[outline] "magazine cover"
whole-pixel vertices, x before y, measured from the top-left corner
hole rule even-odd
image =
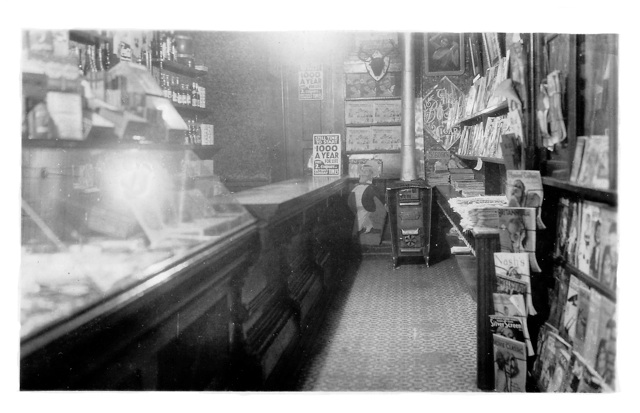
[[[569,180],[573,183],[577,183],[580,169],[582,162],[583,155],[586,141],[587,137],[583,136],[579,136],[576,141],[576,145],[574,154],[574,158],[571,167],[570,179]]]
[[[531,285],[529,267],[529,258],[527,253],[507,253],[501,252],[499,253],[494,253],[494,260],[496,277],[498,277],[498,280],[506,278],[519,282],[524,282],[526,285],[525,301],[528,315],[536,315],[537,313],[533,305],[531,291]]]
[[[509,200],[508,207],[526,207],[537,208],[536,220],[538,229],[544,229],[547,227],[542,223],[541,216],[541,206],[544,198],[543,189],[540,171],[536,170],[506,170],[506,193]]]
[[[556,348],[555,366],[552,373],[549,371],[550,380],[546,390],[549,393],[560,393],[565,391],[563,385],[565,382],[565,375],[571,370],[571,349],[564,346],[560,346]]]
[[[586,368],[586,362],[582,356],[574,351],[572,351],[570,364],[568,364],[572,367],[565,372],[564,380],[562,386],[563,392],[576,393],[578,389],[580,383],[583,379],[584,372]]]
[[[498,212],[501,252],[518,253],[529,253],[530,269],[535,272],[540,272],[541,270],[535,257],[536,233],[536,208],[522,208],[502,207],[497,209]]]
[[[527,356],[531,356],[535,354],[531,341],[526,322],[526,317],[518,317],[494,315],[489,315],[491,332],[495,335],[500,335],[526,344],[527,352]]]
[[[578,201],[569,201],[569,226],[566,256],[567,262],[572,265],[577,266],[578,258],[578,247],[580,239],[580,233],[582,213],[582,202]]]
[[[556,232],[556,243],[554,252],[556,256],[564,258],[566,261],[567,257],[569,240],[570,220],[570,206],[568,198],[560,197],[558,204],[558,214]]]
[[[582,218],[580,226],[580,242],[578,246],[578,259],[577,264],[579,270],[599,280],[596,276],[598,273],[596,270],[598,262],[598,258],[602,248],[602,224],[600,218],[600,205],[593,202],[584,201],[582,205]]]
[[[575,333],[572,343],[574,350],[582,354],[584,349],[590,304],[590,292],[591,290],[586,283],[582,282],[578,284],[578,309]]]
[[[577,393],[600,393],[607,392],[611,391],[605,384],[603,379],[592,367],[587,364],[583,371],[582,376],[577,388]]]
[[[532,375],[537,382],[540,377],[541,370],[542,364],[542,355],[546,353],[547,349],[548,338],[549,332],[552,327],[547,322],[539,328],[536,344],[537,353],[537,357],[535,358],[532,370]]]
[[[546,392],[549,381],[548,368],[550,362],[555,356],[555,343],[557,334],[545,324],[545,330],[544,328],[545,335],[542,342],[539,341],[538,356],[534,368],[534,372],[538,389],[542,392]]]
[[[578,177],[577,184],[586,187],[592,187],[600,189],[609,189],[610,184],[609,173],[609,138],[605,135],[599,135],[597,136],[589,136],[586,141],[583,153],[580,171]]]
[[[550,305],[548,322],[555,327],[558,328],[560,325],[564,311],[564,305],[567,301],[567,297],[569,280],[569,275],[562,266],[556,266],[554,269],[554,273],[555,283],[554,288],[550,296]]]
[[[540,354],[543,358],[542,371],[540,376],[540,380],[538,384],[541,392],[554,392],[560,385],[564,374],[564,370],[558,372],[561,377],[556,377],[556,369],[559,363],[561,369],[563,368],[561,363],[567,358],[566,353],[570,354],[571,346],[557,334],[553,332],[549,332],[547,348],[546,354]]]
[[[590,299],[589,312],[587,320],[587,325],[584,343],[582,351],[580,353],[584,358],[586,362],[592,366],[595,364],[596,355],[598,350],[599,338],[599,325],[601,316],[603,296],[595,289],[590,289]]]
[[[618,241],[617,218],[617,213],[613,208],[603,207],[600,212],[601,227],[600,231],[602,240],[601,242],[602,248],[598,259],[598,263],[592,266],[596,268],[598,272],[597,277],[605,286],[613,291],[617,290],[616,289],[618,254]]]
[[[515,294],[519,294],[526,298],[528,288],[527,283],[521,280],[514,279],[503,275],[496,274],[496,292],[499,293],[512,295]]]
[[[575,337],[575,333],[578,315],[578,304],[580,284],[582,283],[578,278],[571,274],[567,295],[567,298],[565,303],[561,329],[560,330],[560,336],[564,339],[570,342],[573,341],[573,337]]]
[[[526,309],[524,297],[520,295],[516,295],[493,293],[494,311],[495,315],[508,316],[519,316],[526,317]]]
[[[598,325],[598,346],[593,366],[598,374],[603,378],[607,386],[615,389],[615,382],[617,335],[615,315],[615,303],[603,296],[601,304],[600,319]]]
[[[526,376],[527,372],[526,359],[526,348],[525,343],[510,339],[501,335],[494,334],[493,339],[495,378],[495,390],[498,392],[526,392]]]

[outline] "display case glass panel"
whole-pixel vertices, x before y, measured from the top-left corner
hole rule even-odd
[[[255,222],[255,218],[240,204],[213,173],[212,161],[200,159],[190,151],[140,148],[141,149],[120,148],[22,148],[22,244],[20,286],[21,290],[21,338],[26,338],[119,296],[134,287],[186,262],[196,254],[211,248],[212,253],[234,234]]]

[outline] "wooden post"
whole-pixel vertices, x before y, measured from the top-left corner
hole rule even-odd
[[[474,229],[475,246],[477,266],[477,387],[482,390],[494,390],[493,343],[490,326],[489,315],[494,313],[492,294],[495,290],[495,270],[493,253],[500,251],[499,234],[497,230],[478,231]]]

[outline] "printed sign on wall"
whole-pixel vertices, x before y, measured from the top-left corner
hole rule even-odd
[[[313,176],[330,176],[337,177],[341,176],[341,143],[340,134],[313,134]]]
[[[301,66],[299,72],[299,100],[323,100],[323,72],[322,65],[307,65],[305,66]]]

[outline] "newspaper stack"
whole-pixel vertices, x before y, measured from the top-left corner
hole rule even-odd
[[[478,196],[485,195],[485,189],[484,182],[478,181],[461,181],[463,182],[458,182],[453,186],[456,190],[460,191],[463,197],[474,197]]]
[[[452,209],[461,216],[461,220],[460,224],[464,230],[470,230],[479,225],[476,224],[478,216],[483,215],[483,213],[471,212],[473,210],[491,208],[505,207],[508,202],[506,196],[502,195],[495,196],[487,196],[467,197],[453,198],[448,201]],[[471,218],[472,214],[474,214],[476,218]],[[491,211],[487,211],[488,214]]]
[[[469,227],[482,227],[497,228],[499,223],[498,216],[498,212],[496,207],[481,206],[483,207],[470,209],[469,214],[467,218],[469,222]]]

